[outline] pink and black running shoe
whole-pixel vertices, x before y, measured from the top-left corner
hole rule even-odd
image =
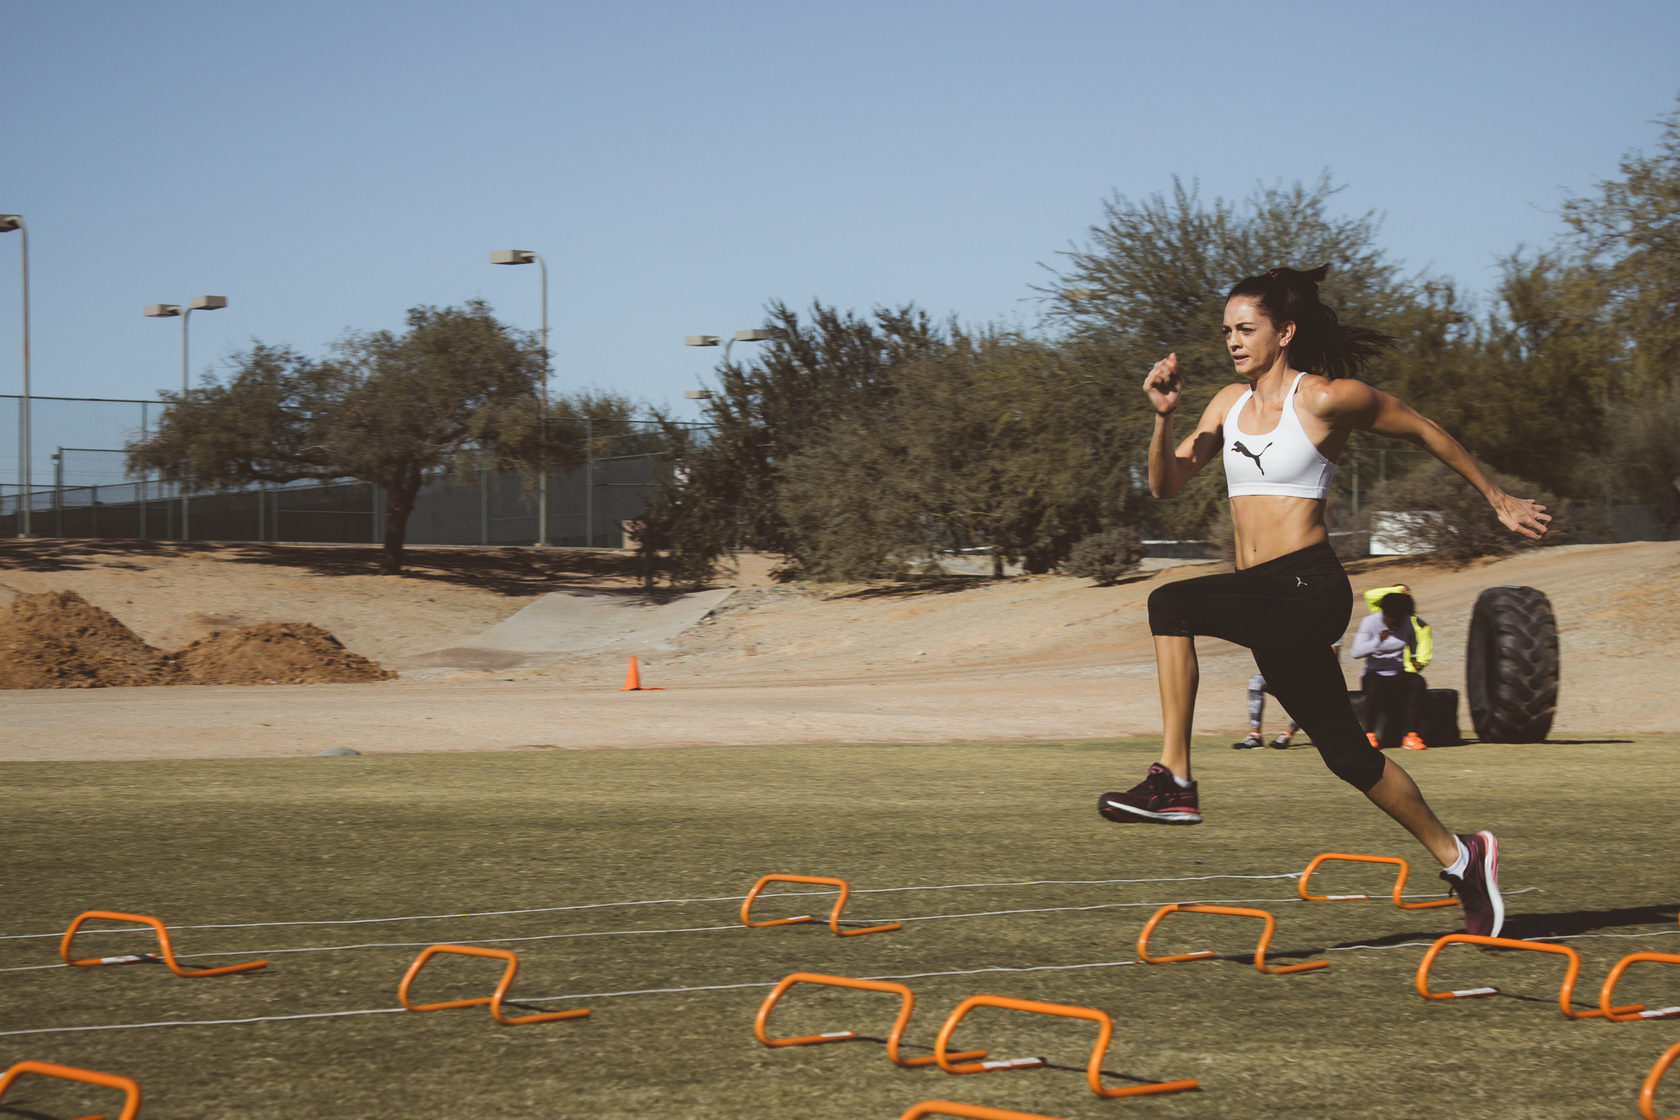
[[[1170,771],[1158,762],[1150,766],[1144,781],[1127,791],[1105,793],[1099,797],[1099,812],[1106,819],[1120,823],[1150,823],[1172,825],[1193,825],[1203,821],[1198,806],[1197,785],[1192,781],[1187,788],[1181,788]]]
[[[1504,921],[1504,906],[1498,883],[1498,842],[1491,832],[1485,830],[1472,834],[1456,836],[1469,852],[1469,861],[1462,877],[1454,877],[1443,871],[1439,877],[1449,884],[1449,891],[1459,896],[1464,913],[1465,931],[1472,935],[1499,937]]]

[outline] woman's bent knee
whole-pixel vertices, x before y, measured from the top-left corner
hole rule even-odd
[[[1191,637],[1196,633],[1188,619],[1183,582],[1166,584],[1152,591],[1148,600],[1148,612],[1151,634],[1158,636]]]
[[[1338,777],[1363,793],[1367,793],[1381,780],[1387,760],[1380,750],[1371,747],[1362,739],[1356,747],[1335,748],[1322,745],[1317,746],[1327,767]]]

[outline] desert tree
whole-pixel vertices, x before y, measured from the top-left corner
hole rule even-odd
[[[792,550],[802,569],[837,578],[884,577],[939,566],[942,556],[960,549],[985,552],[996,576],[1018,561],[1027,572],[1046,572],[1065,559],[1078,539],[1134,516],[1126,454],[1115,449],[1130,437],[1114,423],[1114,381],[1084,366],[1079,350],[1000,330],[966,331],[951,326],[947,345],[911,357],[896,368],[893,393],[876,408],[848,415],[809,441],[784,467],[781,497]]]
[[[532,337],[502,325],[480,300],[459,307],[416,307],[407,312],[406,331],[351,332],[333,346],[330,358],[314,360],[287,347],[258,343],[230,358],[228,376],[180,393],[165,393],[167,406],[152,437],[128,445],[130,472],[154,471],[196,485],[231,486],[354,479],[378,485],[386,494],[381,572],[401,571],[407,522],[427,472],[450,466],[528,467],[537,461],[542,428],[537,393],[543,370],[542,353]],[[548,455],[551,463],[576,452],[555,439]]]
[[[718,385],[704,408],[705,433],[702,439],[667,422],[672,461],[664,483],[651,502],[639,525],[644,551],[661,553],[659,562],[689,581],[705,577],[729,548],[752,548],[789,553],[792,545],[781,494],[786,464],[829,427],[878,410],[893,395],[895,372],[909,357],[946,345],[943,332],[913,305],[878,309],[867,317],[815,303],[807,318],[779,302],[771,303],[765,325],[772,338],[748,359],[719,367]]]
[[[1605,319],[1622,338],[1625,367],[1618,397],[1625,398],[1647,388],[1672,386],[1680,365],[1680,110],[1679,106],[1657,120],[1661,132],[1655,153],[1632,152],[1622,158],[1619,177],[1599,183],[1597,193],[1568,200],[1562,211],[1569,230],[1565,245],[1574,251],[1576,260],[1596,282]]]

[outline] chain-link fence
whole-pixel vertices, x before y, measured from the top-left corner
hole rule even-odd
[[[30,495],[30,532],[37,537],[345,543],[380,543],[383,538],[386,509],[382,489],[367,483],[346,481],[182,494],[176,485],[145,482],[37,489]],[[539,538],[539,496],[535,478],[516,473],[473,470],[459,473],[438,473],[426,478],[406,526],[408,544],[529,545]],[[641,516],[662,457],[646,454],[598,460],[578,470],[549,473],[548,543],[559,546],[623,547],[623,523]],[[17,487],[0,496],[0,536],[21,536],[23,495]]]
[[[26,509],[29,534],[38,537],[366,543],[382,542],[386,512],[382,490],[372,484],[352,481],[248,487],[230,491],[188,492],[170,480],[129,478],[126,471],[125,444],[147,437],[165,405],[157,401],[46,397],[30,399],[31,467],[27,494],[22,483],[21,397],[0,396],[12,423],[0,419],[0,463],[16,463],[14,482],[0,482],[0,537],[23,535]],[[559,546],[623,547],[623,522],[639,517],[656,483],[663,455],[652,449],[659,426],[647,421],[575,421],[587,455],[582,467],[548,473],[547,543]],[[408,544],[529,545],[538,541],[540,489],[535,475],[502,471],[434,472],[424,483],[406,527]],[[611,454],[627,446],[633,454]]]

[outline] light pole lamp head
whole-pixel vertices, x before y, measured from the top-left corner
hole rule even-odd
[[[736,331],[733,336],[733,340],[737,342],[759,342],[771,340],[773,336],[770,331],[761,329],[748,329]]]
[[[537,257],[534,251],[520,250],[498,250],[490,252],[490,263],[502,265],[517,265],[533,263]]]
[[[206,295],[192,298],[188,305],[190,310],[211,310],[224,308],[229,304],[225,296]]]
[[[684,394],[685,398],[691,400],[708,400],[713,398],[714,394],[708,390],[700,389],[702,390],[686,390]]]
[[[174,317],[181,314],[181,309],[179,305],[165,304],[152,304],[145,307],[142,313],[147,317]]]
[[[21,215],[11,214],[0,214],[0,232],[9,232],[18,230],[23,228],[23,220]]]
[[[722,341],[718,336],[704,335],[691,335],[685,337],[685,345],[697,347],[708,347],[720,345]]]

